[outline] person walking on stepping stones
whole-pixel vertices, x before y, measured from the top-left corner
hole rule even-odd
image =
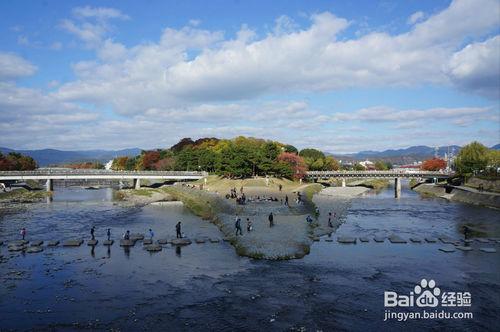
[[[246,219],[247,223],[247,232],[251,232],[253,229],[252,223],[249,219],[249,218]]]
[[[288,195],[286,195],[285,198],[285,205],[288,206],[289,206],[289,202]]]
[[[110,241],[111,231],[110,233],[110,228],[108,228],[107,231],[107,240]]]
[[[181,222],[179,221],[176,225],[176,237],[178,238],[182,238],[181,227]]]
[[[94,240],[95,240],[95,235],[94,237],[95,230],[95,226],[92,226],[91,230],[90,231],[91,235],[91,239]]]
[[[329,211],[328,218],[328,226],[332,228],[333,228],[332,219],[331,221],[332,217],[332,213],[330,212]]]
[[[155,233],[151,230],[153,229],[149,229],[149,231],[150,239],[153,240],[154,234]]]
[[[243,235],[241,227],[241,219],[237,216],[236,215],[235,227],[236,231],[236,235],[237,237],[239,232],[241,236],[242,235]]]
[[[273,227],[274,225],[274,217],[272,212],[271,212],[268,217],[270,227]]]
[[[26,228],[22,228],[20,232],[21,237],[22,235],[22,240],[25,240],[26,232]]]
[[[130,238],[130,232],[131,231],[127,230],[123,237],[124,240],[129,240]]]

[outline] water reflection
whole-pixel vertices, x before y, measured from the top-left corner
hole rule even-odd
[[[176,246],[175,250],[176,256],[180,258],[181,256],[181,246]]]
[[[123,247],[125,256],[128,260],[130,257],[130,248],[129,246],[125,246]]]

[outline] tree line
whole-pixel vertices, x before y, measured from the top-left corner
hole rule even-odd
[[[9,154],[3,155],[0,151],[0,171],[14,171],[18,170],[23,171],[33,170],[37,168],[37,164],[35,160],[31,157],[22,155],[22,154],[14,152],[10,152]]]

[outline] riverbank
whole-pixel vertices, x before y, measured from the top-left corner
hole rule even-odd
[[[18,204],[33,203],[40,202],[45,200],[53,194],[43,190],[28,190],[24,188],[16,188],[5,192],[0,192],[0,208],[5,207],[9,207],[13,204]]]
[[[454,187],[451,191],[447,193],[445,186],[430,184],[422,184],[412,189],[420,194],[443,198],[452,201],[471,204],[483,206],[500,209],[500,194],[483,191],[482,192],[470,190],[463,188]]]

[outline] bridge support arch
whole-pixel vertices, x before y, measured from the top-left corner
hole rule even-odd
[[[401,197],[401,178],[395,178],[395,198],[397,198],[397,199]]]
[[[53,180],[51,179],[47,179],[46,182],[46,191],[50,192],[53,191]]]
[[[342,187],[346,187],[346,182],[345,178],[342,178]]]
[[[133,180],[133,186],[135,190],[136,188],[136,190],[141,188],[140,179],[138,178]]]

